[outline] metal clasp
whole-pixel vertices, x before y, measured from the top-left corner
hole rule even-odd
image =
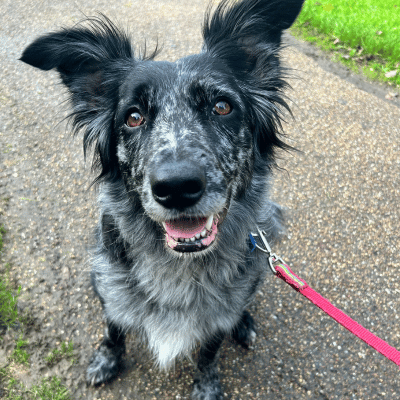
[[[283,259],[274,253],[272,253],[272,250],[266,238],[266,234],[265,231],[259,230],[261,229],[257,226],[256,225],[257,231],[259,233],[250,233],[250,234],[254,241],[252,241],[253,245],[258,249],[262,251],[268,255],[268,263],[271,270],[274,274],[276,274],[276,270],[274,266],[274,263],[279,262],[284,263]],[[264,247],[264,248],[257,243],[254,238],[259,237],[263,243]]]

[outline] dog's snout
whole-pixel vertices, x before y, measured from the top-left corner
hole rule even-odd
[[[183,209],[191,206],[197,203],[204,193],[206,186],[206,178],[204,169],[199,166],[186,162],[168,164],[157,168],[150,176],[150,182],[154,199],[164,207],[169,208]]]

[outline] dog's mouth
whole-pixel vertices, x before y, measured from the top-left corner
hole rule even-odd
[[[166,237],[166,243],[168,247],[177,252],[195,252],[204,250],[210,247],[215,241],[218,231],[218,224],[219,218],[213,214],[208,217],[187,217],[183,216],[179,218],[167,221],[163,223]]]

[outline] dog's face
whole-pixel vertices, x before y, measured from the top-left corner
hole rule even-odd
[[[280,108],[287,108],[282,93],[285,83],[279,61],[279,52],[282,30],[290,27],[302,7],[302,0],[283,0],[278,3],[266,0],[247,0],[236,3],[226,0],[221,2],[212,16],[208,12],[203,30],[204,46],[202,53],[173,62],[156,62],[152,57],[140,60],[134,57],[129,38],[106,18],[90,19],[88,29],[82,26],[50,34],[38,39],[26,49],[21,59],[31,65],[46,70],[57,68],[64,84],[68,87],[74,109],[72,115],[75,129],[85,129],[84,142],[85,149],[93,144],[95,148],[96,165],[101,169],[99,180],[110,181],[123,179],[128,194],[135,208],[157,223],[166,246],[173,253],[204,253],[218,244],[218,235],[233,201],[238,201],[245,193],[255,174],[259,177],[266,172],[272,162],[275,148],[285,146],[279,138]]]
[[[244,190],[250,176],[254,159],[254,137],[250,129],[244,98],[234,77],[222,63],[212,59],[207,53],[182,59],[175,63],[147,61],[138,64],[121,87],[120,98],[115,118],[116,143],[118,163],[128,191],[132,197],[139,197],[146,214],[160,225],[165,233],[166,244],[170,249],[180,252],[196,252],[211,248],[218,234],[218,228],[229,209],[230,200]]]

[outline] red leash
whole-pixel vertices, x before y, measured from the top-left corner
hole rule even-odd
[[[358,323],[351,318],[310,287],[307,283],[291,271],[291,269],[285,264],[281,258],[272,253],[268,243],[265,237],[265,233],[258,228],[258,234],[250,234],[250,239],[254,247],[252,252],[256,247],[269,255],[268,263],[275,275],[287,283],[298,292],[304,296],[326,313],[336,321],[373,348],[400,367],[400,351],[391,346]],[[253,236],[260,237],[264,244],[265,249],[258,245]]]

